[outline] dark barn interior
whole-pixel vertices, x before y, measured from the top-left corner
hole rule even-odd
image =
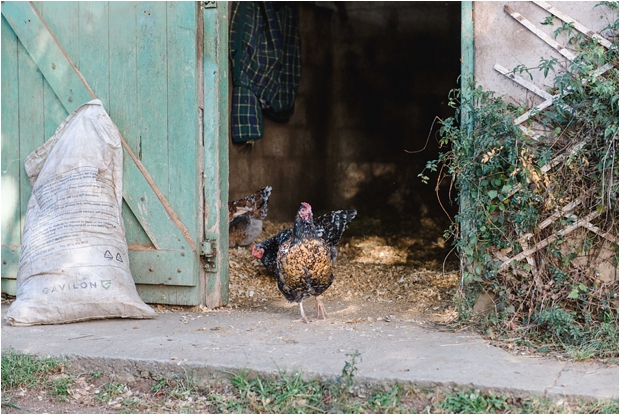
[[[272,186],[267,218],[257,242],[265,240],[292,223],[301,202],[310,202],[316,217],[331,210],[356,209],[358,213],[339,242],[334,282],[322,296],[329,316],[349,322],[384,320],[451,322],[458,315],[452,300],[459,286],[458,259],[443,235],[458,207],[449,200],[450,182],[445,180],[439,190],[441,204],[435,192],[436,175],[430,175],[429,184],[423,184],[418,176],[428,161],[439,156],[436,117],[444,119],[454,114],[448,103],[449,90],[457,87],[460,70],[460,2],[300,2],[298,6],[301,41],[301,79],[293,117],[280,124],[265,118],[264,136],[252,145],[230,144],[230,200],[245,196],[267,185]],[[287,301],[277,288],[273,275],[252,255],[250,246],[230,248],[230,305],[280,315],[299,316],[298,306]]]
[[[335,209],[358,209],[357,224],[374,223],[379,226],[418,227],[421,218],[428,217],[445,225],[448,219],[435,195],[435,175],[427,186],[417,177],[428,160],[435,159],[439,153],[436,135],[438,127],[434,117],[446,118],[454,114],[447,104],[448,92],[457,85],[460,68],[460,2],[299,2],[298,6],[300,31],[302,42],[302,73],[294,114],[288,121],[280,123],[265,118],[264,137],[251,145],[230,144],[230,200],[246,195],[266,185],[272,185],[268,221],[292,221],[301,201],[310,202],[316,214]],[[440,190],[443,205],[452,216],[457,208],[448,198],[449,185],[445,183]]]

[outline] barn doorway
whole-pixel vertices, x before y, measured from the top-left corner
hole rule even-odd
[[[259,240],[270,236],[291,223],[301,201],[310,202],[316,214],[338,209],[356,209],[358,213],[341,242],[334,285],[325,295],[326,308],[351,319],[381,317],[397,311],[438,315],[447,310],[458,279],[458,261],[454,254],[448,255],[452,244],[442,237],[457,209],[454,192],[450,195],[449,182],[441,184],[438,197],[435,191],[436,176],[425,186],[418,176],[428,160],[436,159],[440,150],[437,145],[435,116],[444,119],[454,114],[448,106],[448,91],[458,87],[461,46],[461,5],[457,2],[302,2],[298,4],[302,51],[302,74],[293,117],[284,124],[265,119],[264,136],[251,146],[230,144],[230,200],[244,196],[266,185],[273,187],[265,229]],[[251,256],[249,247],[230,249],[230,305],[286,309],[290,307],[260,263]]]

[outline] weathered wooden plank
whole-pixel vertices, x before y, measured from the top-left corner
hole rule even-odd
[[[573,61],[576,57],[575,55],[548,35],[527,19],[509,6],[505,5],[504,10],[509,14],[516,20],[524,26],[534,34],[562,55],[571,61]]]
[[[42,1],[31,3],[45,21],[47,25],[69,57],[73,59],[75,64],[79,68],[79,32],[79,12],[80,2],[72,1],[60,1],[56,2]]]
[[[19,71],[18,90],[19,138],[18,136],[19,148],[20,182],[20,230],[23,230],[29,200],[32,189],[23,164],[26,157],[33,151],[45,142],[43,98],[43,77],[37,66],[20,42],[18,46],[18,63]]]
[[[78,56],[78,40],[75,34],[78,33],[78,2],[32,2],[34,7],[45,20],[52,31],[69,56]],[[49,84],[46,79],[44,85],[45,137],[48,139],[53,136],[57,128],[65,119],[69,113],[59,100],[54,90]]]
[[[516,74],[499,64],[495,64],[494,69],[505,76],[544,99],[549,99],[553,96],[533,83],[527,80]]]
[[[78,30],[79,60],[76,64],[98,99],[101,100],[105,108],[108,108],[109,100],[109,29],[108,31],[109,23],[108,2],[94,1],[88,1],[84,2],[79,2]]]
[[[552,6],[548,3],[544,1],[532,1],[537,5],[557,17],[561,20],[567,23],[572,23],[573,27],[580,32],[588,36],[596,39],[606,48],[611,47],[611,42],[601,36],[575,20],[558,9]]]
[[[19,258],[20,252],[20,245],[5,245],[3,244],[1,248],[2,265],[1,278],[8,278],[15,279],[17,275]]]
[[[62,50],[56,43],[36,13],[27,2],[7,2],[2,5],[2,13],[28,51],[30,55],[45,76],[50,85],[54,90],[68,112],[71,112],[82,104],[92,99],[84,85],[76,75]]]
[[[506,268],[512,261],[519,261],[531,255],[539,250],[544,248],[561,236],[563,236],[571,232],[589,222],[600,215],[600,212],[594,211],[589,214],[585,217],[577,221],[572,225],[568,226],[560,231],[542,240],[532,247],[527,249],[506,261],[500,266],[500,270]]]
[[[18,100],[18,81],[19,77],[18,62],[18,39],[3,16],[1,22],[1,57],[2,61],[1,70],[2,99],[1,126],[1,161],[2,165],[1,184],[2,215],[1,226],[1,244],[20,244],[21,237],[20,217],[21,213],[20,180],[28,180],[20,176],[25,173],[21,168],[20,148],[18,143],[19,131],[19,119],[15,104]],[[2,269],[4,274],[4,263]]]
[[[171,251],[130,249],[129,254],[132,275],[136,284],[151,284],[192,286],[196,286],[196,275],[198,275],[198,263],[190,250],[182,251]]]
[[[197,20],[196,16],[198,3],[190,2],[168,2],[167,7],[167,54],[168,76],[167,80],[168,92],[167,100],[168,116],[168,141],[170,186],[168,190],[169,199],[173,208],[192,233],[193,239],[199,239],[201,230],[197,213],[201,196],[201,182],[198,168],[199,164],[200,111],[198,103]]]
[[[217,273],[208,272],[206,276],[205,299],[207,306],[212,308],[226,304],[228,300],[228,224],[226,211],[228,190],[228,72],[228,4],[224,2],[216,2],[216,8],[207,8],[203,10],[204,38],[203,58],[204,84],[204,122],[203,127],[205,179],[204,191],[205,205],[205,232],[219,235],[216,248],[217,258]]]
[[[139,154],[140,144],[139,146],[140,136],[138,132],[137,97],[137,10],[138,2],[109,2],[109,13],[112,18],[109,23],[110,27],[109,34],[109,88],[110,94],[108,109],[110,115],[125,138],[129,146],[135,154]],[[126,228],[126,237],[128,244],[152,244],[150,239],[125,201],[123,205],[123,216]],[[124,186],[133,186],[128,179],[131,175],[130,169],[133,161],[125,157],[124,162]]]
[[[554,100],[560,97],[560,94],[557,94],[546,100],[523,114],[519,117],[515,119],[514,124],[521,124],[535,114],[536,114],[545,109],[553,104]],[[595,71],[592,75],[593,77],[597,77],[603,74],[613,67],[607,63]],[[566,88],[561,96],[571,93],[571,88]],[[585,83],[587,80],[582,81]]]
[[[138,128],[138,120],[137,105],[138,101],[137,88],[137,24],[138,2],[109,2],[109,12],[112,18],[109,23],[111,27],[109,31],[110,93],[109,113],[134,153],[139,155],[140,149],[140,136]]]
[[[126,230],[125,235],[126,240],[129,245],[135,244],[140,245],[149,245],[154,247],[151,240],[146,233],[138,220],[131,209],[127,204],[125,200],[123,200],[122,207],[122,215],[124,222]]]
[[[17,287],[15,279],[2,278],[1,283],[1,287],[2,293],[4,293],[15,296],[17,291]]]
[[[169,163],[168,138],[167,74],[166,51],[166,4],[162,2],[140,2],[138,10],[138,34],[137,38],[138,60],[138,75],[137,79],[139,132],[141,139],[141,151],[138,155],[161,191],[167,194],[169,187],[168,167]]]
[[[190,306],[200,304],[200,293],[195,287],[172,286],[166,286],[164,291],[161,286],[153,285],[136,284],[136,288],[140,296],[146,303],[165,304],[186,305]]]
[[[136,284],[149,284],[183,286],[195,286],[198,272],[198,263],[190,250],[182,251],[166,251],[130,246],[129,255],[132,275]],[[17,245],[2,245],[2,278],[16,278],[21,247]]]

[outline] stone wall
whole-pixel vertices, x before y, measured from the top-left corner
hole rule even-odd
[[[302,77],[294,116],[284,124],[265,120],[264,137],[252,146],[230,145],[230,198],[237,198],[268,184],[273,186],[269,218],[277,220],[291,220],[301,201],[310,202],[317,213],[339,208],[356,208],[362,216],[397,222],[404,218],[443,214],[434,192],[434,182],[424,186],[417,176],[428,160],[436,158],[438,151],[433,125],[435,116],[444,118],[453,114],[446,104],[449,90],[456,87],[460,69],[460,2],[305,2],[299,4],[302,45]],[[444,187],[442,191],[445,200],[448,189]]]

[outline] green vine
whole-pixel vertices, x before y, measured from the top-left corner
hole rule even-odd
[[[618,18],[601,32],[612,44],[609,48],[575,30],[571,24],[564,24],[555,31],[555,35],[565,34],[576,59],[566,62],[556,59],[542,59],[537,68],[515,67],[513,74],[530,74],[535,70],[553,78],[553,87],[546,92],[556,96],[551,106],[534,114],[520,128],[513,121],[528,110],[524,105],[515,106],[470,81],[467,101],[462,98],[462,90],[450,91],[449,105],[455,109],[455,115],[440,122],[440,146],[449,148],[435,160],[429,161],[419,177],[428,183],[428,173],[439,170],[439,181],[449,175],[459,196],[460,210],[446,236],[452,236],[463,263],[462,284],[464,296],[470,306],[480,291],[491,293],[495,307],[494,317],[486,321],[487,326],[502,331],[520,330],[524,338],[548,341],[566,348],[585,344],[611,326],[617,338],[618,327],[618,203],[619,197],[618,104]],[[617,339],[610,350],[594,352],[598,356],[618,355]],[[599,4],[611,8],[617,15],[618,3]],[[580,225],[585,217],[592,226],[588,229]],[[467,115],[467,125],[460,124],[462,113]],[[470,308],[462,307],[463,317],[468,316]],[[542,24],[553,24],[552,18]]]

